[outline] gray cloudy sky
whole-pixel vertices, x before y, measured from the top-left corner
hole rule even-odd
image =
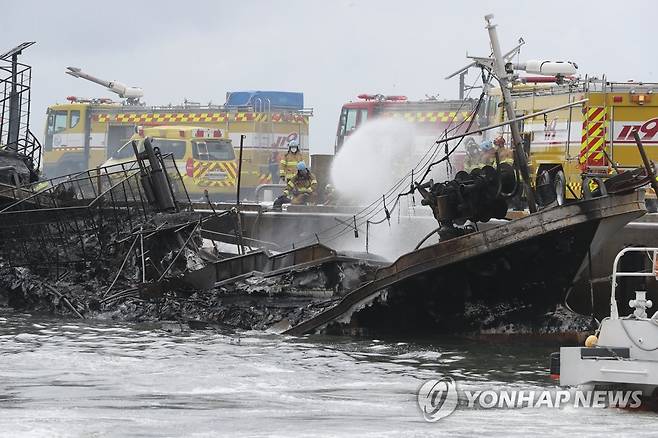
[[[655,51],[655,23],[658,3],[651,1],[599,1],[594,3],[509,1],[378,1],[374,0],[300,1],[114,1],[110,2],[3,0],[1,51],[29,39],[39,43],[26,51],[23,60],[33,66],[33,131],[42,134],[45,108],[69,95],[92,97],[110,95],[99,87],[63,74],[66,66],[79,66],[93,74],[144,88],[146,101],[152,104],[180,103],[185,97],[193,101],[223,103],[227,90],[252,89],[304,91],[306,105],[316,110],[311,125],[311,147],[314,154],[332,151],[340,105],[363,92],[406,95],[414,99],[437,93],[448,99],[457,95],[457,80],[446,81],[442,78],[466,63],[465,54],[487,55],[489,46],[482,16],[493,11],[504,49],[512,46],[520,36],[526,40],[520,59],[560,59],[577,61],[582,74],[606,75],[615,80],[658,81],[658,58]]]

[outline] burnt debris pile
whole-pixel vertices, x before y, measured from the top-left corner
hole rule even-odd
[[[233,327],[262,329],[279,324],[285,329],[333,305],[346,293],[362,282],[370,280],[381,262],[343,255],[319,244],[276,253],[254,247],[260,242],[242,236],[241,213],[235,208],[219,212],[212,208],[203,212],[194,211],[172,155],[162,156],[147,137],[141,144],[133,143],[136,160],[21,186],[2,185],[0,200],[0,305],[32,311],[43,311],[77,317],[110,317],[125,320],[177,320],[229,325]],[[222,233],[207,229],[210,222]]]
[[[119,296],[117,288],[125,286],[129,289],[146,290],[188,271],[203,266],[204,258],[200,233],[201,220],[194,213],[172,156],[162,156],[145,144],[146,151],[137,154],[137,160],[22,186],[3,186],[1,191],[0,234],[3,244],[0,250],[0,261],[2,268],[2,289],[19,294],[9,294],[7,300],[16,307],[33,307],[34,301],[55,299],[54,304],[64,303],[64,308],[73,311],[69,299],[62,300],[57,287],[76,289],[77,300],[85,300],[84,310]],[[214,259],[209,252],[204,259]]]

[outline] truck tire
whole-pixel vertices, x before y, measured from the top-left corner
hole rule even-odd
[[[553,186],[555,194],[556,203],[561,206],[566,204],[566,179],[563,170],[559,170],[554,174],[553,178]]]

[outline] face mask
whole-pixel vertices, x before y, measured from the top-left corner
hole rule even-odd
[[[296,147],[292,147],[291,150],[293,153],[297,153],[298,152],[298,148]]]

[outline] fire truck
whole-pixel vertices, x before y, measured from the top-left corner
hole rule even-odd
[[[585,176],[604,176],[619,171],[640,167],[642,163],[632,132],[638,131],[650,159],[658,162],[658,99],[654,97],[658,84],[631,81],[627,82],[611,82],[604,79],[587,78],[581,79],[573,78],[555,83],[555,78],[539,78],[520,81],[511,87],[517,118],[569,103],[587,99],[586,103],[524,120],[519,123],[529,152],[530,167],[537,187],[549,186],[553,193],[547,201],[557,200],[560,204],[569,199],[580,199],[583,195],[582,181]],[[500,89],[492,89],[488,96],[485,111],[481,114],[480,123],[486,125],[500,122],[506,119],[502,109]],[[509,144],[509,129],[489,132],[484,135],[496,137],[503,136]],[[656,197],[651,191],[647,197]]]
[[[304,108],[303,93],[279,91],[245,91],[227,92],[224,105],[204,105],[187,101],[183,105],[149,106],[140,101],[142,94],[141,89],[127,86],[116,81],[106,81],[84,73],[79,68],[69,67],[68,74],[100,84],[124,100],[118,103],[106,98],[90,99],[69,96],[66,103],[51,105],[47,110],[43,162],[43,173],[49,177],[72,173],[100,165],[109,159],[141,128],[164,126],[190,126],[202,129],[219,130],[224,138],[231,140],[237,157],[242,135],[243,137],[242,189],[246,195],[259,185],[278,181],[277,168],[280,154],[286,152],[288,140],[299,140],[301,150],[308,162],[309,142],[309,120],[313,114],[312,109]],[[231,180],[216,187],[207,187],[210,192],[231,194],[235,192],[235,181]]]
[[[231,195],[235,194],[235,184],[238,168],[237,157],[230,139],[223,138],[221,130],[182,125],[180,126],[163,126],[144,128],[139,128],[138,133],[134,134],[131,140],[135,140],[138,151],[144,151],[144,139],[149,137],[153,148],[158,150],[163,156],[171,155],[171,160],[176,167],[185,185],[185,190],[192,200],[202,200],[205,196],[205,190],[209,191],[213,198],[222,198],[218,194],[218,188],[225,187],[231,187]],[[132,141],[125,144],[103,165],[111,166],[135,160],[134,149]]]
[[[439,100],[435,98],[429,98],[425,100],[411,101],[405,96],[387,96],[379,94],[360,94],[357,101],[346,103],[342,106],[338,126],[335,147],[336,153],[340,150],[347,138],[367,121],[376,118],[387,118],[404,121],[413,125],[414,131],[414,155],[420,156],[433,145],[435,141],[446,135],[451,136],[471,132],[470,138],[464,144],[481,141],[481,135],[477,130],[479,122],[474,111],[477,103],[476,99],[454,100]],[[464,157],[464,147],[459,147],[451,158],[453,170],[462,170]],[[448,144],[448,149],[452,149],[453,143]],[[442,150],[446,147],[441,145]]]

